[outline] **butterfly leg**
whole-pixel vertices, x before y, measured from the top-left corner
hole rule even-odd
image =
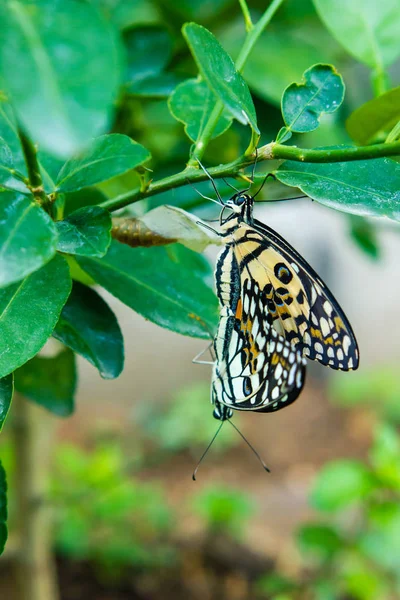
[[[202,227],[211,231],[215,234],[219,236],[219,237],[223,237],[219,231],[218,231],[206,224],[202,221],[196,221],[196,224]]]
[[[202,364],[211,365],[213,366],[215,362],[215,357],[213,354],[213,342],[209,342],[211,343],[203,350],[192,359],[192,363],[197,364]],[[199,359],[208,351],[209,351],[212,359],[214,359],[212,361],[200,360]]]

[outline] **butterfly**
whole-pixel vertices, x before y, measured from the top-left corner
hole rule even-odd
[[[214,417],[222,421],[232,418],[233,410],[271,412],[283,408],[296,400],[305,384],[306,358],[317,361],[334,369],[353,370],[358,367],[359,353],[356,339],[348,319],[327,286],[299,253],[276,232],[253,217],[254,197],[244,192],[238,192],[223,204],[220,220],[220,234],[226,242],[217,260],[215,272],[216,289],[220,305],[220,320],[213,344],[216,357],[213,368],[211,401],[214,406]],[[222,215],[227,207],[232,213],[224,219]]]

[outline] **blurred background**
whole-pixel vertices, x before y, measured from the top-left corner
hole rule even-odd
[[[334,292],[352,324],[360,345],[361,365],[357,373],[336,373],[318,365],[309,365],[307,385],[297,403],[275,414],[235,414],[234,421],[272,470],[267,475],[238,434],[226,423],[199,470],[196,483],[190,477],[217,428],[209,400],[211,367],[192,364],[192,358],[205,347],[204,342],[179,336],[145,321],[111,296],[106,298],[118,318],[125,339],[126,368],[117,381],[102,381],[93,367],[80,358],[76,412],[67,420],[58,420],[37,407],[51,469],[47,502],[53,525],[51,533],[61,600],[190,599],[196,600],[301,599],[388,599],[400,597],[400,441],[397,431],[400,414],[398,367],[400,326],[398,312],[400,235],[396,224],[383,220],[370,221],[336,212],[305,199],[257,206],[257,217],[283,235],[306,258]],[[168,111],[168,96],[179,82],[198,73],[180,32],[182,23],[193,20],[211,30],[234,58],[246,33],[237,0],[97,0],[106,14],[120,28],[129,67],[124,94],[119,98],[113,130],[127,134],[151,150],[156,179],[182,170],[191,149],[183,127]],[[291,81],[300,81],[304,70],[317,62],[334,64],[344,78],[348,91],[340,111],[323,119],[320,129],[301,138],[301,145],[309,147],[350,143],[344,124],[351,111],[374,96],[368,69],[345,53],[320,21],[310,0],[287,0],[254,50],[243,73],[252,91],[262,134],[261,145],[272,140],[282,125],[279,107],[282,92]],[[10,480],[10,541],[0,563],[0,598],[18,600],[13,573],[13,526],[20,516],[13,514],[13,457],[10,428],[2,434],[0,449]],[[217,210],[188,186],[133,205],[121,213],[139,215],[160,204],[174,204],[208,219],[217,217]],[[211,143],[203,161],[208,165],[234,160],[248,146],[248,131],[236,123]],[[138,185],[130,173],[91,190],[69,195],[69,209],[122,193]],[[262,200],[288,197],[289,188],[268,182],[260,195]],[[253,0],[249,3],[254,19],[265,9],[266,2]],[[400,62],[389,68],[393,86],[399,79]],[[212,263],[218,251],[209,250],[207,255]],[[213,193],[207,184],[201,185],[203,193]],[[230,193],[221,182],[221,193]]]

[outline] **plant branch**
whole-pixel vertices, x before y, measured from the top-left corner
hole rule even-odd
[[[254,26],[252,22],[251,16],[250,13],[246,0],[239,0],[239,2],[245,21],[246,27],[246,31],[250,31]]]
[[[27,169],[29,182],[29,187],[35,198],[41,205],[46,205],[48,201],[46,194],[45,194],[38,161],[37,158],[37,152],[34,145],[21,128],[18,128],[18,133]]]
[[[288,159],[300,162],[321,163],[342,162],[400,155],[400,141],[390,143],[385,143],[360,147],[349,147],[329,149],[306,149],[278,144],[273,142],[258,149],[257,161]],[[188,166],[184,171],[157,181],[152,182],[145,191],[136,190],[128,192],[107,200],[100,204],[100,206],[111,211],[118,210],[142,199],[192,183],[204,181],[208,179],[207,175],[197,167]],[[230,163],[210,168],[209,172],[213,178],[236,177],[243,175],[243,168],[253,164],[256,155],[244,156]]]
[[[279,159],[288,159],[303,162],[320,163],[343,162],[394,156],[400,155],[400,141],[390,143],[386,143],[357,147],[349,147],[326,149],[308,149],[298,148],[294,146],[287,146],[275,143],[269,144],[259,149],[258,154],[258,160]]]
[[[258,22],[248,30],[244,43],[238,56],[235,65],[237,70],[241,72],[253,48],[262,32],[271,20],[278,9],[285,0],[273,0],[273,1]],[[197,166],[197,159],[201,159],[212,136],[213,132],[224,109],[224,105],[222,101],[218,99],[210,116],[203,130],[194,145],[191,158],[188,163],[188,166]],[[243,11],[243,5],[247,6],[244,2],[240,2]],[[246,23],[247,28],[247,21],[245,17]]]

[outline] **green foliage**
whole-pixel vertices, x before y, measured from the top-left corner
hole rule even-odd
[[[277,142],[288,140],[292,132],[304,133],[315,129],[319,126],[320,117],[325,113],[334,113],[340,106],[344,97],[344,84],[341,77],[331,65],[315,65],[303,74],[304,83],[299,84],[293,83],[285,89],[282,98],[282,113],[286,126],[278,135]]]
[[[290,592],[296,597],[303,589],[308,591],[311,600],[350,597],[359,600],[372,600],[376,598],[397,598],[400,588],[400,465],[400,438],[395,428],[385,423],[377,424],[372,446],[369,453],[369,462],[339,460],[326,465],[317,476],[310,496],[311,504],[323,513],[327,511],[334,513],[328,523],[322,520],[302,525],[297,532],[296,541],[302,560],[303,571],[297,579],[288,579],[279,573],[275,576],[265,576],[259,583],[263,592],[278,593]]]
[[[106,256],[101,259],[78,257],[78,263],[95,281],[137,312],[157,324],[185,335],[209,339],[209,331],[214,331],[217,319],[217,300],[208,282],[211,273],[207,262],[200,256],[181,246],[161,248],[145,248],[133,249],[113,241]],[[182,270],[186,273],[183,279]]]
[[[169,101],[169,107],[172,114],[175,118],[185,124],[185,131],[187,135],[192,141],[196,141],[203,132],[204,128],[212,113],[215,103],[215,96],[205,82],[200,79],[190,79],[177,86],[171,95]],[[231,126],[232,118],[226,110],[219,119],[213,132],[212,137],[216,137],[226,131]]]
[[[400,215],[398,207],[400,182],[400,165],[392,160],[383,158],[366,161],[342,162],[324,164],[310,163],[302,163],[294,161],[285,161],[275,173],[279,180],[288,185],[299,187],[303,192],[322,204],[338,210],[364,216],[386,216],[399,221]]]
[[[102,182],[124,173],[139,166],[150,158],[150,153],[145,148],[128,137],[120,134],[103,135],[93,141],[89,147],[79,156],[66,162],[59,173],[57,179],[57,191],[62,192],[73,192]]]
[[[6,473],[0,460],[0,556],[4,549],[8,534],[7,525],[7,490]]]
[[[162,491],[158,486],[132,478],[125,455],[119,445],[102,443],[89,454],[73,446],[62,446],[57,450],[55,469],[53,476],[51,497],[56,506],[57,514],[55,537],[57,549],[64,554],[77,558],[91,560],[111,575],[117,574],[124,568],[136,569],[157,568],[173,560],[174,554],[166,539],[173,525],[173,517]]]
[[[238,121],[245,125],[249,124],[255,132],[259,133],[254,105],[246,82],[237,70],[231,58],[224,50],[218,41],[207,29],[194,23],[187,23],[183,29],[183,33],[199,68],[201,75],[215,94]]]
[[[385,364],[371,369],[367,372],[354,373],[353,377],[335,381],[331,388],[332,398],[339,404],[348,407],[355,407],[360,405],[371,409],[381,417],[385,418],[392,422],[400,423],[400,409],[399,405],[400,385],[397,371],[397,367]]]
[[[400,119],[400,87],[397,87],[365,103],[355,110],[346,121],[346,128],[349,134],[354,141],[359,144],[367,144],[384,139]]]
[[[382,0],[377,8],[376,0],[367,0],[348,2],[344,0],[339,0],[333,3],[328,0],[313,0],[318,12],[326,26],[347,51],[362,62],[375,69],[379,69],[392,63],[400,53],[397,36],[397,32],[400,25],[400,15],[397,0]]]
[[[0,192],[0,286],[5,287],[24,278],[41,267],[53,257],[56,250],[57,232],[53,222],[48,215],[27,197],[15,192],[4,192]]]
[[[74,280],[71,293],[61,313],[60,318],[53,333],[55,337],[87,360],[96,367],[103,378],[110,379],[117,377],[122,370],[124,361],[124,351],[122,335],[116,317],[105,301],[92,289]]]
[[[6,349],[0,357],[0,378],[10,373],[33,357],[43,346],[55,327],[63,307],[71,290],[71,281],[66,261],[60,256],[56,256],[40,269],[27,277],[21,282],[0,290],[0,337],[2,346]]]
[[[110,214],[106,211],[98,206],[92,206],[78,209],[72,213],[62,221],[58,221],[56,224],[58,235],[58,241],[57,248],[60,252],[85,256],[101,257],[105,255],[111,242],[111,221]]]
[[[14,387],[14,379],[13,374],[10,374],[0,379],[0,432],[1,430],[9,411],[13,395]]]
[[[109,124],[113,102],[117,94],[121,71],[121,60],[116,30],[104,18],[95,3],[82,3],[76,0],[66,3],[61,0],[40,0],[36,2],[20,0],[13,2],[8,0],[0,6],[0,17],[3,25],[0,40],[0,71],[2,80],[18,117],[28,132],[45,149],[62,158],[66,158],[87,144],[93,136],[103,131]],[[78,31],[85,33],[77,36]]]
[[[340,510],[356,502],[364,499],[374,486],[374,482],[369,472],[361,463],[354,460],[344,459],[332,463],[325,466],[319,475],[311,493],[311,502],[314,507],[322,511],[327,511],[327,512]]]
[[[240,537],[243,535],[245,525],[250,517],[254,515],[254,508],[252,503],[246,494],[237,489],[230,489],[230,488],[213,485],[204,489],[196,495],[193,501],[193,509],[204,521],[207,529],[211,532],[216,533],[222,533],[229,536]]]
[[[148,403],[144,403],[138,410],[138,416],[141,427],[164,452],[180,452],[189,448],[196,457],[209,443],[215,433],[217,423],[211,416],[210,391],[208,383],[199,383],[183,387],[178,391],[165,411],[153,407]],[[221,452],[238,442],[238,438],[233,429],[228,426],[222,429],[213,447],[212,452]]]
[[[37,356],[15,371],[15,386],[18,391],[31,400],[44,407],[55,415],[62,417],[70,416],[73,412],[74,408],[74,396],[76,384],[75,354],[66,348],[54,357],[41,357]]]
[[[93,364],[104,378],[117,377],[123,368],[123,339],[113,312],[90,286],[96,282],[142,316],[177,333],[208,339],[216,329],[218,310],[209,262],[187,248],[202,250],[206,245],[204,228],[200,229],[192,215],[175,211],[177,206],[197,212],[207,201],[185,185],[192,181],[207,195],[214,192],[202,184],[206,177],[198,168],[196,157],[210,165],[214,176],[243,178],[261,136],[266,146],[258,152],[260,161],[291,156],[275,172],[283,185],[298,187],[320,203],[351,215],[349,230],[357,245],[371,256],[378,257],[378,226],[363,217],[384,217],[399,221],[399,164],[385,157],[400,153],[397,88],[390,90],[386,69],[398,56],[399,9],[397,0],[344,2],[279,0],[248,6],[231,0],[205,1],[99,0],[92,2],[77,0],[4,0],[0,7],[0,74],[3,92],[0,103],[0,425],[4,422],[12,397],[12,372],[16,370],[16,385],[34,401],[63,416],[72,412],[75,381],[74,354],[64,348],[56,358],[35,357],[51,335]],[[356,511],[376,490],[376,477],[386,486],[398,480],[393,458],[385,462],[376,450],[373,470],[352,461],[331,465],[314,491],[315,504],[336,514],[352,503]],[[110,240],[110,213],[122,207],[185,245],[131,248]],[[159,425],[159,437],[166,448],[168,422],[176,428],[175,447],[185,447],[193,437],[199,445],[209,441],[212,433],[195,425],[197,403],[179,399]],[[360,588],[372,586],[363,560],[352,560],[343,576],[350,591],[362,598]],[[399,418],[395,384],[378,378],[372,382],[386,412]],[[335,528],[329,532],[319,529],[304,531],[301,544],[318,549],[321,539],[329,536],[333,553],[335,531],[342,542],[342,531]],[[355,61],[363,62],[371,71],[375,100],[370,100],[371,92]],[[303,133],[305,149],[270,141],[289,141],[291,134]],[[374,144],[368,148],[346,145],[344,116],[349,116],[346,127],[356,144]],[[82,517],[78,513],[75,522],[72,546],[77,542]],[[387,448],[397,456],[389,434],[382,434]],[[351,92],[343,99],[344,85],[339,72],[343,72]],[[326,147],[310,149],[318,133]],[[370,547],[384,543],[372,535]],[[131,500],[138,493],[136,487],[126,493]],[[337,490],[333,480],[340,477],[344,484]],[[321,584],[321,598],[331,592]],[[85,547],[95,547],[86,535]],[[378,584],[373,593],[382,594]]]

